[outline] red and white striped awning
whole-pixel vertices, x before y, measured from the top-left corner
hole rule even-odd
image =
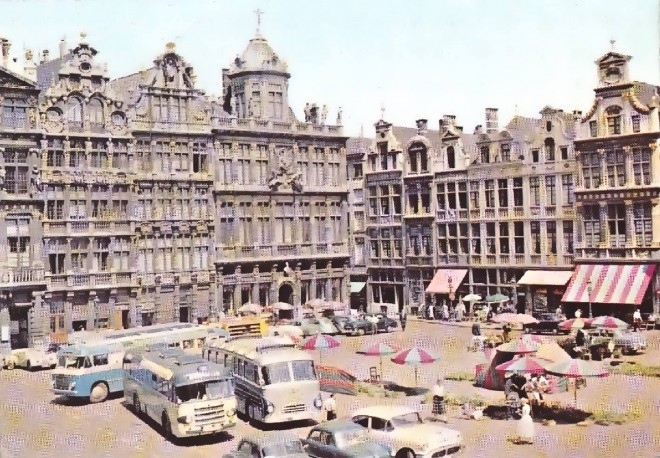
[[[430,283],[425,292],[435,294],[449,294],[450,292],[456,292],[457,288],[461,285],[468,271],[467,269],[439,269]]]
[[[573,277],[562,299],[563,302],[621,304],[640,305],[655,272],[655,265],[609,265],[587,264],[576,266]],[[591,295],[589,295],[588,288],[589,281],[591,285]]]

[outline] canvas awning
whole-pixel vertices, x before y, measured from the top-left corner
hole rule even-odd
[[[353,293],[359,293],[363,290],[366,285],[366,282],[351,282],[350,285],[350,292]]]
[[[436,273],[428,287],[426,289],[426,293],[439,294],[449,294],[450,292],[449,283],[450,285],[449,279],[451,279],[451,292],[456,292],[457,289],[463,281],[467,273],[467,269],[439,269]]]
[[[585,264],[576,266],[573,278],[562,299],[563,302],[621,304],[640,305],[653,276],[655,265],[640,264],[636,265],[613,265]],[[589,295],[589,285],[592,289]]]
[[[538,270],[527,270],[517,283],[519,285],[550,286],[565,286],[569,281],[573,275],[573,271],[560,271]]]

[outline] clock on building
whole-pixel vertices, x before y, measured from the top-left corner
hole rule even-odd
[[[615,84],[621,81],[623,76],[620,68],[615,66],[610,66],[603,71],[602,81],[607,84]]]

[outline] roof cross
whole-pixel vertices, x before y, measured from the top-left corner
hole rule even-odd
[[[257,25],[256,34],[259,35],[260,33],[261,19],[261,15],[264,14],[264,11],[263,11],[258,8],[253,12],[256,14],[257,18]]]
[[[382,104],[381,105],[381,119],[384,120],[385,114],[385,107],[384,103]]]
[[[610,40],[611,50],[612,51],[616,50],[615,49],[615,46],[616,40],[612,39]]]

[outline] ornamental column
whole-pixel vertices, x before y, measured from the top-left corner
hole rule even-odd
[[[634,208],[634,204],[632,200],[624,200],[625,208],[625,213],[626,235],[626,247],[632,247],[636,246],[635,227]]]
[[[608,222],[608,201],[599,201],[600,240],[600,248],[610,248],[610,236]]]
[[[599,188],[606,188],[608,185],[608,181],[607,164],[605,152],[605,148],[598,148],[597,152],[599,156],[600,164],[600,183]]]
[[[624,158],[624,166],[626,178],[625,183],[625,187],[630,187],[635,185],[634,171],[633,162],[633,151],[632,147],[628,146],[623,146]]]

